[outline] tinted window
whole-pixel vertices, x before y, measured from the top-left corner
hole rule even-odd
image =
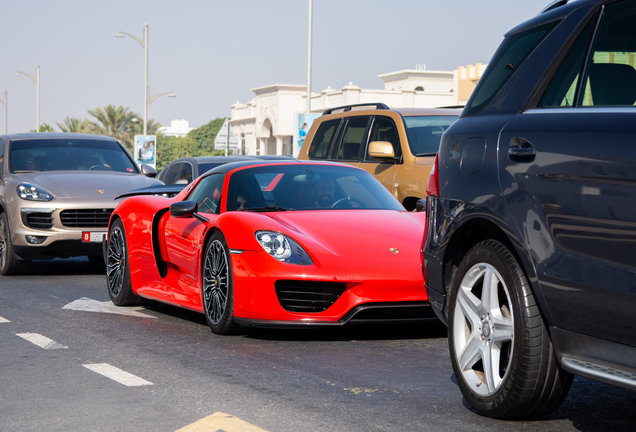
[[[584,89],[579,98],[580,106],[633,106],[636,100],[636,71],[635,67],[636,43],[636,34],[633,29],[636,21],[636,1],[624,1],[606,6],[604,10],[588,64],[584,81]]]
[[[352,161],[358,159],[360,148],[365,139],[365,133],[369,117],[355,117],[346,120],[346,127],[343,134],[337,151],[332,152],[331,159]]]
[[[35,139],[11,141],[10,158],[11,171],[18,172],[69,170],[98,170],[134,173],[138,172],[134,163],[128,156],[117,142],[96,140],[60,139]]]
[[[4,140],[0,139],[0,177],[4,176],[3,175],[4,167],[4,151],[5,147]]]
[[[288,165],[266,166],[244,169],[235,173],[230,180],[227,208],[231,210],[244,209],[258,211],[274,210],[276,207],[291,210],[307,210],[322,209],[326,210],[349,209],[379,209],[402,210],[404,209],[388,190],[372,176],[365,171],[347,166],[299,165]]]
[[[175,182],[177,184],[187,184],[191,182],[192,182],[193,178],[192,177],[192,166],[190,163],[186,162],[186,163],[181,164],[181,169],[179,173]]]
[[[165,185],[166,184],[175,184],[178,175],[181,168],[181,163],[175,163],[173,164],[168,166],[165,170],[165,175],[162,173],[163,178],[160,180],[163,181]]]
[[[397,158],[401,156],[401,148],[397,129],[392,119],[386,117],[376,116],[371,127],[369,142],[378,141],[386,141],[391,143],[393,147],[395,157]],[[372,161],[377,163],[377,161],[370,157],[368,153],[368,146],[365,156],[365,161]]]
[[[202,164],[198,164],[198,171],[199,175],[201,175],[214,168],[223,164],[224,163],[200,163]]]
[[[311,142],[308,153],[309,159],[325,159],[327,158],[331,143],[337,131],[340,121],[341,120],[333,120],[322,123],[318,128]]]
[[[541,107],[570,107],[574,105],[575,97],[592,34],[597,21],[597,16],[589,22],[564,59],[552,80],[543,97],[539,105]]]
[[[215,214],[219,212],[219,207],[223,186],[224,175],[220,174],[214,174],[202,179],[193,191],[188,197],[188,200],[197,202],[198,206],[198,212]]]
[[[513,73],[518,69],[528,56],[534,49],[549,33],[557,24],[553,22],[521,32],[510,35],[505,39],[493,57],[484,75],[480,80],[471,97],[464,111],[464,115],[471,115],[476,113],[485,108],[488,104],[505,84]]]
[[[457,116],[415,116],[411,117],[404,117],[404,121],[406,128],[406,132],[410,149],[412,154],[418,156],[434,156],[439,149],[441,137],[445,131],[457,118]]]

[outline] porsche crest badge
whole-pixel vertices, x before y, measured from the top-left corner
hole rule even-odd
[[[399,250],[396,248],[390,248],[390,251],[395,254],[398,254]]]
[[[104,190],[98,190],[99,194],[104,194]]]

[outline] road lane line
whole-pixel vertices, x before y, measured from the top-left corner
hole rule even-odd
[[[214,414],[199,420],[178,430],[177,432],[207,432],[214,431],[218,432],[221,430],[227,432],[268,432],[263,429],[259,428],[236,417],[220,412],[213,413]]]
[[[84,364],[83,366],[95,372],[120,383],[127,386],[135,386],[154,385],[152,383],[118,368],[106,363],[102,363],[100,364]]]
[[[21,333],[15,335],[29,341],[38,346],[45,349],[59,349],[68,348],[68,347],[39,334],[33,333]]]
[[[115,306],[111,301],[107,301],[103,302],[84,297],[81,298],[63,306],[63,309],[92,312],[107,313],[147,318],[157,318],[139,311],[145,309],[142,307],[126,307],[124,308]]]
[[[6,323],[10,322],[10,321],[2,317],[0,317],[0,323]]]

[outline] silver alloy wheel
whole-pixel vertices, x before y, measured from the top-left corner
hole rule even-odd
[[[207,251],[204,266],[203,294],[205,311],[209,320],[213,324],[218,324],[222,319],[227,306],[228,294],[228,264],[226,252],[222,244],[219,240],[213,240]]]
[[[492,265],[485,263],[477,263],[466,272],[460,284],[454,309],[453,328],[454,348],[459,370],[471,391],[480,396],[491,396],[497,391],[503,382],[510,368],[510,360],[513,354],[514,328],[514,318],[509,291],[501,275]]]
[[[0,219],[0,268],[4,268],[6,263],[7,257],[7,246],[8,230],[4,219]]]
[[[126,260],[126,253],[123,233],[119,226],[114,226],[110,234],[108,242],[107,263],[107,271],[108,289],[113,297],[118,297],[123,285]]]

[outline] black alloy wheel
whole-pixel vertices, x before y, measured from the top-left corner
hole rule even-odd
[[[229,249],[222,233],[218,230],[211,237],[206,245],[202,268],[202,298],[206,320],[213,333],[221,335],[229,335],[234,334],[238,331],[240,326],[233,319],[233,280]]]
[[[106,274],[107,280],[108,292],[112,302],[117,306],[126,306],[147,304],[147,300],[134,294],[132,288],[130,277],[130,272],[128,260],[127,245],[124,226],[121,220],[117,219],[112,225],[109,231],[108,238]]]

